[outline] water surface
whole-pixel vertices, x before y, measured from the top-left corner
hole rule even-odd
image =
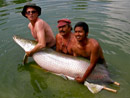
[[[129,86],[130,80],[129,76],[130,72],[129,70],[130,68],[130,32],[129,34],[130,28],[130,15],[129,11],[130,7],[129,4],[129,0],[0,0],[0,85],[0,98],[87,98],[129,98],[130,94],[130,84]],[[26,2],[34,2],[42,8],[42,13],[40,17],[46,21],[51,27],[56,36],[58,32],[57,27],[57,20],[63,18],[67,18],[71,19],[73,28],[78,21],[84,21],[89,24],[90,32],[88,37],[95,38],[100,44],[103,50],[105,58],[108,64],[108,68],[112,79],[120,83],[121,85],[120,87],[113,85],[108,85],[108,87],[118,90],[117,94],[112,93],[104,90],[97,94],[93,94],[84,86],[74,81],[67,81],[59,77],[45,71],[38,67],[36,63],[30,57],[29,63],[24,66],[22,63],[22,59],[25,52],[13,41],[12,36],[17,35],[28,38],[33,39],[28,28],[27,29],[28,20],[21,15],[21,11]]]

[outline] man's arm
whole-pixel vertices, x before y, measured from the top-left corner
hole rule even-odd
[[[35,29],[36,27],[37,36],[38,42],[36,46],[30,51],[26,52],[27,56],[31,56],[36,52],[40,50],[45,47],[46,47],[45,35],[44,28],[42,24],[39,23],[41,22],[37,23]]]
[[[84,82],[89,75],[92,71],[96,65],[97,62],[99,57],[99,44],[96,44],[93,48],[92,52],[91,50],[90,59],[90,64],[83,76],[84,77],[77,77],[76,80],[80,83]]]
[[[58,33],[56,36],[56,51],[59,52],[60,52],[60,43],[61,45],[60,41],[60,37]]]

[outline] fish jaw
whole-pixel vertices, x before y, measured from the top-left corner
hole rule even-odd
[[[20,46],[25,50],[23,51],[31,51],[35,46],[37,42],[32,40],[29,40],[21,38],[20,37],[15,35],[16,36],[13,36],[14,41]]]

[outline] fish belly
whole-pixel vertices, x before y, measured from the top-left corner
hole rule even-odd
[[[67,76],[73,77],[74,78],[78,76],[82,77],[87,69],[89,65],[90,64],[88,60],[83,59],[79,59],[79,58],[64,54],[60,53],[57,52],[51,49],[47,49],[47,48],[42,51],[38,52],[33,55],[33,58],[40,67],[42,67],[42,68],[54,73],[59,74],[63,74]],[[100,64],[97,64],[93,71],[92,72],[88,77],[86,80],[93,83],[103,84],[106,83],[111,83],[113,82],[109,76],[108,70],[107,69],[104,65]]]
[[[81,60],[74,59],[69,56],[69,58],[66,58],[62,56],[64,55],[59,55],[57,52],[57,55],[53,53],[49,53],[45,51],[40,51],[42,52],[38,52],[33,55],[33,59],[36,61],[38,65],[45,69],[58,74],[62,74],[72,77],[76,78],[74,77],[78,76],[82,77],[86,70],[88,66],[88,63]]]

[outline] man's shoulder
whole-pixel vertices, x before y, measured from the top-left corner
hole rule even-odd
[[[28,26],[31,26],[31,22],[30,23],[29,21]]]
[[[73,44],[77,42],[75,37],[73,32],[72,34],[71,32],[70,42]]]
[[[61,39],[62,37],[58,32],[56,35],[56,39]]]
[[[74,37],[74,33],[72,31],[71,33],[71,37],[73,38]]]
[[[95,39],[91,38],[90,40],[89,38],[89,42],[93,50],[94,49],[98,49],[100,46],[99,42]]]
[[[43,20],[39,18],[36,23],[35,25],[37,29],[38,28],[41,27],[43,29],[47,29],[49,27],[47,23]]]
[[[97,40],[93,38],[90,38],[88,39],[91,44],[95,44],[99,42]]]
[[[48,24],[42,19],[38,18],[36,23],[40,24],[38,23],[42,24],[40,23],[44,24]]]

